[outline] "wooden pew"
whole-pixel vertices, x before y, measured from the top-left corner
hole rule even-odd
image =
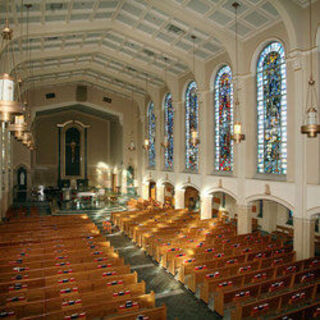
[[[270,316],[274,316],[278,313],[287,310],[291,308],[296,307],[300,304],[304,303],[308,303],[314,301],[315,293],[317,289],[317,285],[312,285],[298,289],[275,296],[261,300],[248,303],[238,304],[231,314],[231,320],[240,320],[251,319],[254,317],[261,317],[266,315]]]

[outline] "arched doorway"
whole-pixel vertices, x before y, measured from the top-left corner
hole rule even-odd
[[[174,186],[170,183],[166,182],[168,183],[164,183],[164,202],[167,207],[174,208],[175,204],[174,197],[175,192],[174,191]]]
[[[17,169],[16,179],[17,177],[17,200],[20,201],[26,201],[27,193],[27,171],[25,167],[22,166]]]
[[[274,233],[277,237],[290,242],[293,240],[293,234],[294,230],[293,225],[293,212],[288,208],[282,204],[278,202],[272,200],[266,199],[258,199],[251,202],[250,203],[253,217],[256,221],[256,228],[263,231],[270,233]]]
[[[149,184],[149,199],[151,199],[155,201],[156,199],[156,183],[154,181],[150,181]]]
[[[185,194],[184,198],[185,202],[185,208],[186,208],[190,211],[199,210],[200,208],[200,200],[199,191],[193,187],[189,186],[188,185],[185,189]]]
[[[234,219],[236,214],[236,199],[235,199],[227,193],[220,191],[212,193],[212,217],[223,218],[223,217],[229,220]]]

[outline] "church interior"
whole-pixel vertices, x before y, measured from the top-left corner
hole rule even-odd
[[[320,318],[320,0],[0,0],[0,231],[0,318],[34,320],[48,319],[169,320],[240,319],[308,320]]]

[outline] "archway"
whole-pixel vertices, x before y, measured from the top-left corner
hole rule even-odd
[[[174,187],[171,183],[167,182],[165,182],[164,185],[164,202],[165,206],[172,208],[176,207],[175,206],[174,194],[175,195]]]
[[[213,192],[212,195],[212,217],[223,218],[225,218],[229,220],[234,219],[236,216],[236,199],[234,198],[230,195],[229,194],[222,191],[217,191],[219,192]]]
[[[188,185],[185,189],[184,199],[185,203],[185,208],[188,208],[189,211],[199,210],[200,208],[200,200],[199,191],[193,187],[189,186]]]
[[[273,200],[261,198],[253,200],[249,203],[249,207],[251,208],[253,220],[253,228],[256,228],[262,231],[275,234],[277,237],[285,241],[292,241],[294,229],[293,228],[293,211],[289,208],[278,202]]]
[[[17,195],[16,197],[18,201],[26,201],[27,195],[27,183],[28,175],[27,170],[24,166],[20,166],[16,171],[16,177]]]
[[[151,199],[155,201],[156,201],[156,182],[154,181],[150,181],[149,184],[149,195],[148,193],[149,199]]]

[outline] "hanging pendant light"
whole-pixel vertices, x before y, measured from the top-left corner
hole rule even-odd
[[[167,149],[169,146],[169,139],[167,135],[165,133],[163,136],[163,141],[161,142],[161,146],[165,149]],[[165,85],[167,88],[167,68],[168,58],[166,57],[162,58],[164,59],[166,66],[164,72],[164,77]],[[166,129],[165,128],[165,120],[162,127],[161,125],[161,130]],[[162,134],[161,135],[162,137]]]
[[[8,2],[7,5],[7,16],[5,20],[5,25],[2,31],[2,42],[1,49],[2,53],[1,58],[3,64],[2,67],[2,74],[0,74],[0,121],[5,122],[10,122],[12,115],[18,115],[22,113],[22,108],[20,104],[15,100],[14,89],[17,82],[14,76],[9,75],[11,71],[14,67],[14,49],[12,45],[12,40],[13,30],[9,27],[8,10]]]
[[[239,85],[238,61],[238,20],[237,16],[238,12],[238,9],[240,5],[238,2],[234,2],[232,5],[235,10],[235,53],[236,57],[235,70],[236,71],[234,85],[235,100],[234,105],[234,115],[235,121],[234,119],[232,139],[235,143],[241,143],[241,141],[245,140],[245,136],[242,132],[242,126],[240,112],[240,104],[238,95]]]
[[[198,137],[198,132],[195,128],[191,128],[191,134],[190,143],[193,144],[191,145],[195,147],[200,144],[200,139]]]
[[[151,147],[150,142],[151,141],[147,138],[145,138],[144,141],[142,148],[146,151],[149,151]],[[146,91],[148,94],[148,73],[146,76]]]
[[[147,139],[144,139],[143,149],[147,151],[151,150],[150,149],[150,143],[149,139],[145,138]]]
[[[169,146],[169,140],[167,135],[165,135],[163,141],[162,143],[161,141],[161,146],[165,149],[167,149]]]
[[[200,144],[200,141],[198,131],[195,127],[191,127],[191,134],[190,143],[191,143],[193,147],[195,147]],[[192,71],[195,77],[195,43],[196,37],[195,35],[191,35],[191,37],[193,44],[193,55],[192,60],[193,58],[192,65]],[[196,91],[197,96],[197,100],[199,98],[198,96],[198,92]]]
[[[16,115],[14,118],[14,123],[9,125],[8,128],[9,131],[13,133],[14,137],[19,141],[21,141],[23,138],[23,134],[27,127],[26,123],[25,122],[24,115]]]
[[[133,138],[133,131],[131,131],[130,138],[130,142],[128,148],[129,152],[130,150],[131,152],[136,150],[136,146]],[[133,110],[133,90],[132,88],[131,95],[131,110]]]
[[[315,81],[313,78],[313,72],[312,49],[312,7],[311,0],[309,0],[309,33],[310,55],[310,78],[308,82],[308,87],[306,103],[305,114],[304,125],[301,126],[301,133],[306,134],[308,138],[313,138],[320,134],[320,127],[318,111],[317,102],[317,97],[315,85]]]

